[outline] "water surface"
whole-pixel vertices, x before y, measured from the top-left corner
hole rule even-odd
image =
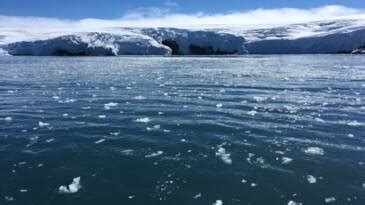
[[[66,204],[89,205],[111,204],[140,205],[169,205],[212,204],[220,199],[225,204],[250,204],[255,205],[299,203],[308,204],[365,204],[365,58],[360,56],[303,55],[299,56],[252,56],[236,58],[216,58],[118,57],[70,58],[48,57],[0,57],[0,204],[62,205]],[[81,189],[72,194],[59,193],[59,186],[70,184],[75,177],[81,177]]]

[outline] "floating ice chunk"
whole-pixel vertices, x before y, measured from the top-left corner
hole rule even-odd
[[[99,144],[105,142],[105,139],[101,139],[99,140],[94,142],[95,144]]]
[[[156,125],[152,127],[148,127],[146,128],[147,130],[148,131],[152,131],[159,130],[161,126],[160,125]]]
[[[111,91],[115,91],[117,89],[115,87],[111,87],[109,88]]]
[[[68,113],[65,113],[61,115],[64,117],[68,117]]]
[[[363,124],[357,121],[352,121],[347,123],[349,124],[347,125],[352,126],[360,126]]]
[[[282,157],[282,164],[288,164],[294,160],[288,157]]]
[[[145,100],[147,98],[145,97],[140,95],[133,98],[136,100]]]
[[[135,195],[132,195],[128,196],[129,199],[131,199],[135,198]]]
[[[67,187],[67,186],[61,185],[59,188],[59,193],[64,194],[70,194],[78,192],[81,188],[82,187],[80,183],[81,177],[77,177],[75,178],[74,178],[72,183]]]
[[[40,128],[42,128],[50,126],[50,123],[47,123],[39,121],[38,125],[39,125]]]
[[[252,98],[257,102],[262,102],[267,100],[267,97],[264,97],[256,96]]]
[[[28,190],[26,189],[20,189],[19,192],[24,193],[28,192]]]
[[[223,106],[223,104],[221,103],[219,103],[217,104],[216,105],[217,108],[222,108]]]
[[[134,121],[141,123],[146,123],[150,122],[150,118],[146,117],[142,118],[139,118]]]
[[[332,203],[336,201],[336,198],[334,197],[327,197],[329,198],[325,198],[325,203]]]
[[[223,162],[227,164],[232,164],[232,159],[229,157],[232,156],[228,153],[227,153],[225,148],[221,147],[219,147],[216,153],[216,156],[220,157]]]
[[[314,176],[310,175],[307,175],[307,181],[311,184],[313,184],[317,182],[317,180]]]
[[[315,121],[323,123],[325,123],[325,121],[323,119],[319,118],[315,118]]]
[[[163,154],[165,152],[161,151],[157,151],[157,152],[152,153],[148,155],[145,155],[146,158],[151,158],[159,156]]]
[[[258,185],[255,183],[251,183],[251,187],[256,187]]]
[[[212,204],[213,205],[223,205],[223,201],[221,200],[215,200],[217,201]]]
[[[200,198],[202,195],[203,194],[199,193],[197,194],[192,198],[196,199]]]
[[[356,137],[352,134],[348,134],[347,137],[352,138]]]
[[[11,122],[12,121],[12,117],[6,117],[3,119],[7,122]]]
[[[257,111],[253,110],[246,113],[249,115],[254,116],[257,114]]]
[[[322,148],[316,147],[309,147],[305,149],[304,152],[305,153],[309,155],[324,155],[324,150]]]
[[[53,138],[46,140],[47,143],[50,143],[56,140]]]
[[[118,103],[110,102],[111,103],[104,104],[104,108],[105,110],[109,110],[113,107],[115,107],[119,104]]]
[[[243,179],[242,178],[241,183],[247,183],[247,180]]]
[[[11,202],[9,201],[14,201],[15,200],[14,197],[8,196],[6,196],[4,197],[5,201]]]
[[[302,203],[293,201],[289,201],[288,204],[289,205],[302,205]]]
[[[106,115],[99,115],[98,118],[103,119],[107,118],[106,117]]]

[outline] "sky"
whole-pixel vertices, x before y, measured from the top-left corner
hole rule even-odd
[[[260,8],[265,9],[284,8],[298,8],[307,9],[329,5],[341,5],[347,7],[358,9],[365,9],[365,0],[0,0],[0,15],[13,16],[29,16],[46,17],[77,20],[87,18],[110,19],[120,18],[126,14],[138,10],[142,10],[148,8],[158,8],[166,12],[190,14],[198,13],[213,14],[221,13],[242,12]]]
[[[112,26],[134,26],[138,27],[149,26],[172,27],[181,27],[193,25],[238,24],[242,25],[253,24],[269,24],[296,23],[320,20],[328,20],[355,15],[365,15],[365,0],[127,0],[16,0],[0,0],[0,27],[89,27]]]

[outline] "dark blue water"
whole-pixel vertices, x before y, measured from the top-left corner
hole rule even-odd
[[[116,204],[131,205],[250,204],[254,205],[281,204],[365,204],[365,57],[356,56],[257,56],[237,58],[165,58],[161,57],[69,58],[43,57],[0,57],[0,204],[61,205],[70,204],[85,205]],[[80,182],[68,187],[76,177],[80,177]]]

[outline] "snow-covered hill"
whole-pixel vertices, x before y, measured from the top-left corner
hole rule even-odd
[[[265,26],[261,25],[253,26],[218,26],[214,28],[190,29],[166,28],[95,28],[88,30],[59,30],[20,28],[0,28],[0,55],[93,55],[190,55],[259,54],[320,54],[350,53],[365,44],[365,18],[344,19],[331,21],[322,21],[287,25]]]

